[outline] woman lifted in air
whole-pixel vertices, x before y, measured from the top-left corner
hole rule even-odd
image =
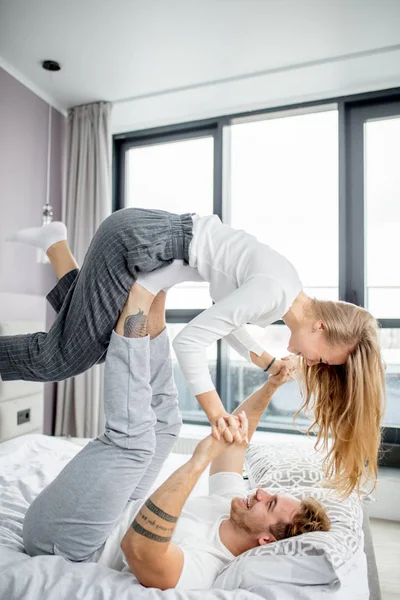
[[[114,213],[103,222],[95,234],[80,271],[68,247],[65,226],[58,221],[44,227],[19,231],[11,240],[30,244],[46,252],[57,273],[66,273],[47,297],[59,313],[49,332],[0,337],[0,375],[3,380],[59,381],[83,372],[104,359],[111,334],[133,285],[137,302],[136,327],[146,330],[147,316],[153,300],[159,291],[185,281],[205,281],[210,283],[210,294],[214,304],[188,323],[173,342],[176,355],[190,389],[207,415],[216,438],[224,432],[227,414],[211,379],[207,363],[206,348],[222,337],[238,352],[268,373],[277,374],[284,363],[266,352],[252,337],[245,325],[249,323],[265,327],[282,318],[291,332],[288,350],[299,357],[300,369],[305,396],[304,406],[313,409],[320,440],[326,452],[326,475],[344,494],[358,488],[364,479],[376,479],[377,463],[384,395],[384,370],[378,340],[378,322],[367,310],[345,302],[319,301],[306,295],[295,269],[287,259],[248,233],[223,224],[216,215],[203,217],[193,214],[178,215],[158,210],[127,208]],[[333,439],[328,450],[329,435]]]

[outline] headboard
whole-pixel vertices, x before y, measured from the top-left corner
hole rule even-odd
[[[29,433],[43,433],[43,424],[44,387],[41,383],[22,381],[0,381],[0,442]],[[0,293],[0,336],[28,333],[39,331],[45,331],[46,313],[46,302],[44,297],[35,295]]]

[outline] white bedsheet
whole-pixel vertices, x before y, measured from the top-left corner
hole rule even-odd
[[[22,538],[22,526],[25,513],[31,501],[58,473],[64,466],[82,448],[65,440],[39,435],[28,435],[0,444],[0,600],[116,600],[152,600],[165,598],[172,599],[204,600],[204,592],[180,592],[173,590],[163,591],[144,588],[134,580],[129,573],[121,573],[98,564],[91,563],[79,564],[70,563],[58,556],[42,556],[31,558],[24,553]],[[207,593],[207,598],[226,600],[257,600],[257,596],[244,590],[238,590],[233,593],[215,590]],[[162,477],[166,476],[189,458],[181,455],[171,455]],[[203,485],[208,485],[204,479],[198,489],[204,494]]]
[[[56,556],[42,556],[31,558],[24,553],[22,538],[22,526],[25,513],[32,500],[58,473],[64,466],[81,448],[65,440],[39,435],[29,435],[0,444],[0,600],[153,600],[174,599],[202,600],[206,598],[212,600],[298,600],[320,600],[321,590],[306,589],[281,586],[257,589],[257,593],[244,590],[229,590],[214,589],[207,592],[169,590],[165,592],[144,588],[134,580],[129,573],[122,573],[94,563],[75,564]],[[156,485],[189,458],[184,455],[171,454]],[[207,493],[207,476],[203,476],[194,493],[199,494]],[[321,595],[336,600],[343,597],[327,590]]]

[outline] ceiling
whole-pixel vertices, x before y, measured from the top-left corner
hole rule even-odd
[[[0,56],[3,62],[49,96],[63,108],[98,100],[117,101],[160,93],[165,90],[197,85],[309,61],[326,59],[400,44],[400,0],[91,0],[0,0]],[[62,64],[62,72],[51,74],[41,68],[42,59],[54,59]]]

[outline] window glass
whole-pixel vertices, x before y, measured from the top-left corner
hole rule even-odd
[[[386,387],[387,397],[386,410],[383,425],[390,427],[400,427],[400,329],[390,329],[386,328],[380,330],[382,352],[386,365]]]
[[[288,258],[297,269],[306,293],[321,299],[338,300],[338,115],[336,109],[309,114],[279,115],[273,118],[231,125],[230,202],[228,209],[231,226],[247,231]],[[245,360],[229,347],[228,384],[229,399],[233,408],[265,381],[265,373]],[[262,419],[263,424],[285,428],[293,426],[293,415],[302,403],[298,384],[294,381],[286,384],[279,389]],[[281,357],[288,354],[287,347],[290,333],[286,326],[274,325],[265,329],[263,345],[269,353]],[[300,414],[296,423],[304,430],[311,422]]]
[[[180,368],[174,352],[171,345],[171,350],[175,383],[178,389],[179,405],[184,418],[188,420],[192,418],[203,420],[208,423],[207,417],[196,399],[189,390],[182,372]],[[216,381],[217,347],[217,342],[207,349],[207,354],[208,362],[212,379],[215,385]],[[174,338],[185,326],[185,324],[168,323],[167,326],[171,343]]]
[[[400,270],[397,263],[400,256],[400,170],[399,166],[400,146],[400,117],[379,120],[369,121],[364,125],[365,141],[365,183],[364,187],[366,220],[366,271],[367,305],[376,318],[400,318]]]
[[[228,346],[228,393],[233,410],[247,397],[266,381],[267,376],[260,368],[247,361],[234,350]],[[297,381],[290,381],[278,389],[259,424],[269,425],[278,428],[289,428],[294,427],[293,416],[302,403],[299,387]],[[272,325],[264,330],[255,326],[248,326],[261,346],[266,348],[273,356],[282,357],[288,355],[287,347],[291,331],[286,326]],[[301,413],[296,420],[296,424],[304,431],[311,422]]]
[[[176,213],[196,213],[203,215],[213,214],[214,141],[214,137],[207,137],[176,141],[136,147],[129,149],[126,154],[125,206],[143,208],[164,210]],[[211,305],[207,283],[186,283],[175,286],[167,296],[167,309],[192,308],[206,308]]]
[[[247,231],[288,258],[297,269],[306,292],[324,299],[338,299],[338,122],[337,109],[323,112],[278,117],[246,123],[235,124],[231,128],[230,202],[229,210],[231,226]]]
[[[383,425],[389,427],[400,427],[400,329],[391,329],[385,328],[380,331],[381,345],[383,356],[386,366],[386,385],[387,401]],[[264,383],[266,378],[264,373],[258,368],[245,360],[228,346],[228,390],[233,410],[249,395]],[[261,423],[277,427],[287,427],[293,425],[293,415],[302,404],[302,400],[298,384],[294,380],[282,386],[274,396],[268,409],[262,417]],[[261,336],[259,328],[254,327],[253,331],[256,338],[271,354],[281,357],[287,355],[287,347],[290,335],[289,329],[285,326],[273,325],[265,329]],[[300,414],[296,421],[302,430],[311,422],[304,415]]]

